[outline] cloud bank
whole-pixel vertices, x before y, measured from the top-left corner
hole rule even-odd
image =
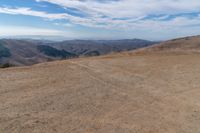
[[[113,30],[117,29],[125,31],[133,30],[140,31],[146,31],[154,33],[160,33],[164,32],[166,33],[182,31],[182,33],[189,33],[193,34],[190,30],[195,29],[200,27],[200,4],[199,0],[147,0],[85,0],[35,0],[35,2],[43,4],[46,3],[55,5],[67,11],[61,12],[50,13],[45,10],[41,11],[35,10],[29,7],[0,7],[0,13],[3,13],[15,15],[25,15],[39,17],[46,19],[53,20],[66,20],[59,24],[61,25],[79,25],[94,28],[101,28],[106,29]],[[194,30],[194,34],[197,33]],[[56,25],[59,25],[57,22]]]

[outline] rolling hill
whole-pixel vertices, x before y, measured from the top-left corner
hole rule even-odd
[[[4,46],[5,45],[0,44],[0,59],[3,58],[10,57],[11,55],[10,50]]]
[[[0,58],[0,64],[10,63],[16,66],[32,65],[38,63],[39,63],[56,60],[66,59],[79,57],[86,56],[97,56],[107,54],[114,52],[126,51],[135,49],[152,45],[156,42],[154,42],[149,41],[136,39],[130,40],[122,40],[108,41],[110,40],[105,41],[101,40],[102,41],[82,40],[75,40],[59,42],[55,42],[39,40],[23,40],[5,39],[1,39],[0,42],[0,46],[1,54],[2,58]]]
[[[49,45],[59,49],[63,49],[67,51],[70,51],[78,55],[83,56],[88,55],[88,53],[98,53],[98,55],[103,55],[108,54],[114,52],[128,51],[140,48],[149,46],[154,44],[158,42],[146,41],[148,40],[134,39],[126,39],[124,40],[79,40],[65,41],[57,43],[58,44],[53,43],[49,43]]]
[[[144,48],[138,51],[139,54],[139,52],[148,53],[156,52],[165,53],[199,53],[200,51],[200,36],[193,36],[191,37],[187,37],[175,39],[164,42],[162,42],[159,44],[146,48]]]
[[[68,132],[73,133],[170,133],[196,133],[200,132],[199,122],[200,124],[200,81],[200,53],[195,51],[199,50],[200,37],[190,37],[168,41],[154,46],[134,51],[118,53],[96,57],[80,58],[44,63],[26,67],[20,67],[4,69],[0,69],[0,132],[5,133],[36,133],[64,133]]]

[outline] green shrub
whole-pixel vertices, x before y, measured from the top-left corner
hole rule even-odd
[[[0,68],[7,68],[15,66],[9,63],[5,63],[5,64],[0,65]]]

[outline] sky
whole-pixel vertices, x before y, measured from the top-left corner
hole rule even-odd
[[[138,38],[152,40],[166,40],[179,37],[198,35],[200,34],[200,0],[0,0],[0,37],[15,37],[36,38],[61,40],[74,39],[127,39]]]

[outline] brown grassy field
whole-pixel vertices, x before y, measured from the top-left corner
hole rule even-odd
[[[115,54],[107,56],[88,58],[73,59],[65,61],[60,61],[40,64],[29,67],[24,67],[4,69],[0,69],[0,133],[199,133],[200,131],[200,54],[191,52],[192,53],[152,53],[144,54],[141,52],[137,53],[131,52],[127,53]]]

